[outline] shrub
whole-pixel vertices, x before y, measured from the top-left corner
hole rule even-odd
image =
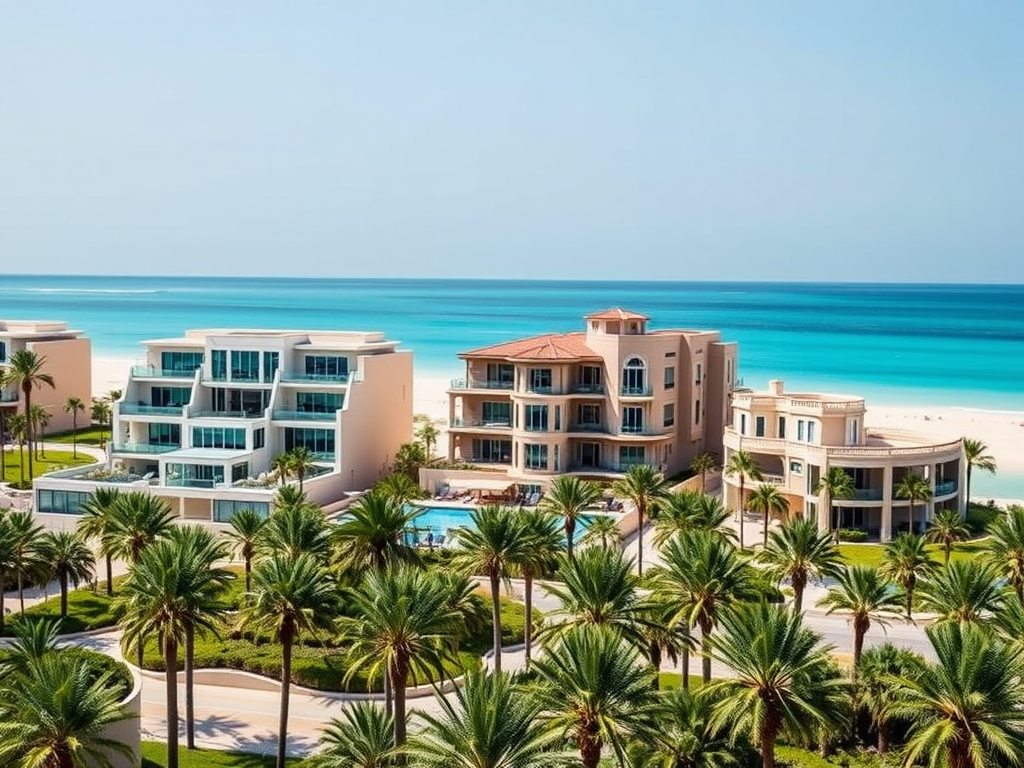
[[[868,535],[866,531],[858,529],[840,529],[838,532],[838,537],[840,541],[846,542],[859,543],[866,542],[868,538]]]

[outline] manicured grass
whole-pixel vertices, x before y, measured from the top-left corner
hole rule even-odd
[[[101,431],[97,426],[82,426],[78,428],[77,441],[77,445],[101,446],[110,440],[110,428],[105,428]],[[48,434],[44,437],[47,442],[65,443],[70,445],[74,442],[72,431],[58,433]]]
[[[61,632],[65,634],[110,627],[116,624],[116,617],[113,612],[113,598],[106,596],[105,581],[99,584],[95,592],[89,587],[68,591],[68,614],[61,624]],[[45,617],[60,618],[60,594],[57,590],[46,601],[26,608],[25,616],[32,618]],[[17,609],[17,592],[9,592],[5,598],[5,605],[13,611],[7,618],[4,635],[11,635],[11,624],[17,621],[20,614],[14,613]],[[118,583],[124,579],[123,575],[114,579],[116,595]]]
[[[876,768],[881,765],[876,755],[868,752],[858,752],[842,751],[832,756],[825,758],[816,753],[797,747],[782,745],[776,745],[776,751],[777,767],[782,768],[832,768],[836,766],[844,766],[848,768]]]
[[[876,568],[880,566],[884,552],[884,544],[858,544],[840,543],[839,549],[844,561],[848,565],[863,565]],[[951,561],[966,560],[975,557],[985,549],[985,542],[981,540],[974,540],[955,544],[952,549],[951,556]],[[942,546],[931,544],[927,548],[931,556],[936,562],[941,564],[943,560]]]
[[[659,680],[659,689],[666,690],[680,688],[682,684],[682,674],[675,672],[665,672],[663,671],[658,674]],[[703,685],[703,680],[701,675],[689,675],[689,686],[690,690],[695,690]]]
[[[258,755],[243,753],[201,749],[189,750],[182,745],[179,751],[179,768],[274,768],[276,758],[272,755]],[[151,741],[142,741],[142,768],[166,768],[166,746],[163,742]],[[288,758],[287,765],[297,768],[304,762],[297,758]]]
[[[76,460],[71,451],[60,451],[48,450],[45,458],[34,458],[33,463],[34,477],[59,469],[96,463],[92,457],[80,453]],[[2,453],[5,471],[4,477],[9,482],[20,485],[21,478],[22,454],[24,454],[25,483],[27,488],[29,482],[27,450],[20,450],[16,447],[10,447]]]

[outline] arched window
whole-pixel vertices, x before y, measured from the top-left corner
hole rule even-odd
[[[645,364],[639,357],[633,357],[627,360],[623,370],[623,376],[622,393],[625,395],[634,395],[645,394],[646,390]]]

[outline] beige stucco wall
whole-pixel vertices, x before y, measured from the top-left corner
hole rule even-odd
[[[78,428],[89,425],[89,410],[91,403],[91,343],[87,338],[28,342],[26,348],[47,359],[43,370],[54,378],[55,389],[45,385],[32,391],[32,405],[41,405],[50,412],[50,421],[45,433],[61,432],[72,429],[72,414],[63,412],[64,405],[70,397],[79,397],[87,409],[78,414]]]

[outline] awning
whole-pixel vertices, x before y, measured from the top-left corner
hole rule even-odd
[[[470,491],[476,490],[497,491],[506,491],[513,483],[507,479],[503,480],[479,479],[453,479],[445,481],[450,489]]]

